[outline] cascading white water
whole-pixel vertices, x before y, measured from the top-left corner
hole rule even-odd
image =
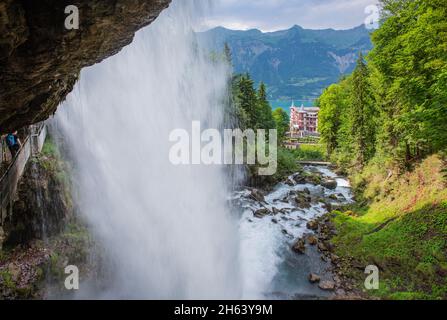
[[[169,133],[176,128],[190,130],[193,119],[201,121],[202,127],[221,128],[223,119],[222,97],[225,93],[229,71],[225,65],[212,60],[196,46],[191,27],[195,21],[195,13],[202,8],[203,1],[189,1],[177,0],[151,25],[138,32],[132,44],[115,56],[82,71],[81,79],[58,112],[56,122],[71,151],[75,166],[75,179],[80,210],[86,217],[104,249],[110,265],[106,267],[111,276],[101,290],[87,293],[87,297],[136,298],[240,298],[242,293],[239,277],[237,221],[233,221],[227,207],[228,183],[222,168],[218,166],[173,166],[169,160]]]

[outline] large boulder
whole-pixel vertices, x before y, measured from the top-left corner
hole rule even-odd
[[[318,239],[313,235],[308,235],[307,238],[307,243],[308,243],[313,246],[317,244],[318,243]]]
[[[309,274],[308,278],[309,282],[313,283],[317,283],[320,282],[321,278],[319,275],[312,273],[310,274]]]
[[[325,179],[321,181],[321,185],[326,188],[329,189],[333,190],[336,189],[337,185],[337,183],[335,179]]]

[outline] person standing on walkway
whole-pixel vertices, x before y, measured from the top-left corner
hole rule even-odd
[[[11,153],[13,159],[21,148],[22,146],[21,142],[17,135],[17,131],[13,132],[15,133],[11,133],[7,134],[5,139],[6,141],[6,143]]]

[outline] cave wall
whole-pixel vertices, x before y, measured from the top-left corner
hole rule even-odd
[[[137,30],[151,23],[169,4],[171,0],[7,0],[0,0],[0,133],[8,132],[46,119],[55,112],[58,105],[72,89],[82,68],[99,62],[108,57],[115,54],[132,42],[134,34]],[[65,28],[65,20],[68,15],[64,12],[67,5],[76,5],[79,10],[79,30],[69,30]]]

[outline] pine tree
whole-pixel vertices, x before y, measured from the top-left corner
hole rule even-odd
[[[259,117],[257,103],[258,101],[256,92],[254,88],[254,83],[248,74],[242,76],[239,80],[238,85],[238,92],[237,99],[239,107],[243,110],[247,117],[246,122],[244,125],[245,128],[256,129],[259,121]]]
[[[276,125],[272,115],[272,110],[270,104],[267,99],[267,93],[265,84],[262,81],[257,94],[258,98],[258,121],[257,128],[266,130],[271,129],[275,129]]]
[[[375,141],[375,136],[373,106],[371,96],[370,84],[368,79],[369,75],[368,69],[361,52],[360,52],[356,68],[353,74],[352,81],[351,110],[351,133],[353,137],[357,158],[356,163],[362,167],[374,155]]]

